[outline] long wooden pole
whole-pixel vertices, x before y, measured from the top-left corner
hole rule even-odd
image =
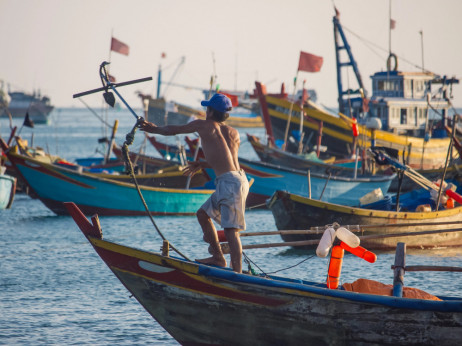
[[[363,236],[359,236],[359,240],[365,240],[387,238],[398,237],[402,237],[424,235],[442,233],[462,232],[462,227],[457,229],[447,230],[437,230],[429,231],[411,232],[401,233],[387,234],[383,234]],[[280,247],[290,247],[305,246],[316,245],[320,242],[319,238],[314,240],[299,241],[285,242],[275,243],[253,244],[242,245],[242,249],[246,250],[249,249],[265,248]],[[222,243],[221,245],[224,253],[229,253],[229,247],[227,243]]]
[[[352,232],[362,232],[366,229],[385,228],[409,227],[422,226],[439,226],[454,225],[458,225],[462,224],[462,221],[455,221],[453,222],[439,222],[435,223],[431,222],[421,223],[407,223],[387,224],[365,225],[345,225],[341,226]],[[286,230],[270,231],[248,232],[244,232],[240,233],[240,237],[266,236],[273,235],[305,235],[322,234],[328,226],[317,226],[307,230]],[[219,234],[225,232],[222,230],[218,230]]]
[[[296,91],[296,87],[298,76],[298,70],[296,76],[294,79],[294,89],[292,99],[290,102],[289,114],[288,117],[285,131],[284,140],[282,147],[282,151],[286,151],[287,145],[288,134],[290,126],[294,101]]]
[[[348,225],[342,226],[350,231],[355,233],[364,231],[364,229],[389,227],[392,228],[410,226],[408,227],[421,226],[436,226],[453,225],[462,224],[462,221],[458,222],[452,222],[430,223],[422,223],[396,224],[392,225],[388,224],[368,225]],[[321,234],[325,231],[325,227],[316,227],[309,230],[283,230],[273,231],[251,232],[244,232],[240,233],[240,237],[264,236],[273,235],[306,235]]]
[[[455,134],[455,130],[456,124],[455,117],[453,117],[453,123],[450,141],[448,148],[445,164],[443,172],[441,179],[441,183],[439,187],[438,193],[438,197],[436,201],[436,211],[438,211],[440,203],[440,199],[444,183],[444,181],[446,174],[448,166],[450,155],[452,151],[453,141]]]
[[[433,266],[417,265],[415,266],[405,266],[405,271],[443,271],[458,272],[462,272],[462,267],[444,266]],[[393,270],[395,266],[392,266]]]

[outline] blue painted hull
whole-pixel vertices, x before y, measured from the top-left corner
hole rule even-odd
[[[352,178],[332,176],[312,173],[310,181],[311,189],[311,198],[327,202],[350,206],[359,205],[359,199],[368,193],[378,188],[385,194],[388,190],[395,175],[385,176],[359,176],[356,179]],[[285,168],[278,166],[260,162],[251,161],[240,158],[240,165],[245,171],[248,177],[254,179],[254,182],[250,189],[250,192],[269,197],[277,190],[282,190],[308,197],[309,192],[307,172]]]

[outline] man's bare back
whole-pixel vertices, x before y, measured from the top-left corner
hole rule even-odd
[[[240,137],[237,130],[225,124],[216,122],[210,118],[205,120],[196,120],[184,125],[173,125],[158,127],[151,123],[144,121],[140,126],[141,129],[147,132],[165,135],[173,135],[191,133],[197,132],[201,139],[201,143],[205,156],[207,162],[214,171],[217,176],[221,175],[227,172],[240,170],[238,159],[238,151],[240,144]]]

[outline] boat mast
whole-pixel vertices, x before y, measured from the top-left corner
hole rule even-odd
[[[337,79],[339,112],[353,117],[348,106],[352,97],[356,97],[361,100],[361,106],[358,110],[358,114],[362,106],[363,99],[367,96],[357,64],[352,54],[351,49],[339,20],[339,14],[333,17],[334,29],[334,36],[336,55]],[[353,69],[359,88],[358,90],[343,90],[342,79],[342,68],[346,68],[350,67]],[[348,56],[348,61],[342,63],[340,55],[342,50],[345,50]]]

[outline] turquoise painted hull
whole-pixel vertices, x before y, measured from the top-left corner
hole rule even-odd
[[[57,214],[68,214],[62,203],[71,201],[80,206],[87,215],[92,215],[96,212],[101,215],[144,215],[146,212],[137,190],[133,184],[122,183],[83,174],[64,168],[44,163],[19,155],[9,154],[9,158],[24,179],[40,198],[44,204]],[[213,190],[162,188],[153,188],[142,186],[141,191],[150,212],[157,215],[171,215],[175,214],[184,215],[194,214],[213,192]]]

